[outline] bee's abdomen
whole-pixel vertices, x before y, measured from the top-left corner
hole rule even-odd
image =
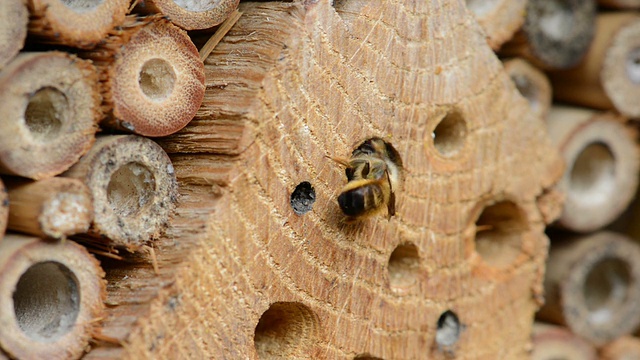
[[[340,207],[345,215],[353,217],[360,216],[377,208],[377,207],[381,202],[383,194],[378,184],[371,184],[362,186],[345,191],[339,195],[338,200]]]

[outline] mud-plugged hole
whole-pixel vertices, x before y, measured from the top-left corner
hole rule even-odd
[[[418,249],[414,244],[408,243],[397,246],[390,256],[388,266],[388,274],[390,282],[390,286],[393,288],[402,289],[410,287],[416,283],[418,275],[420,263],[420,259]]]
[[[126,217],[137,213],[148,204],[150,204],[154,196],[156,188],[156,182],[153,173],[145,166],[139,163],[134,162],[130,162],[118,168],[111,176],[107,189],[107,198],[114,212],[121,216]]]
[[[456,313],[450,310],[447,310],[438,317],[435,341],[439,348],[449,348],[453,346],[458,342],[462,329],[462,325]]]
[[[591,320],[595,323],[609,323],[615,315],[616,309],[620,309],[624,303],[628,301],[629,286],[631,286],[631,277],[630,266],[625,261],[615,258],[605,258],[594,265],[589,271],[585,279],[583,287],[583,294],[586,306],[590,313]]]
[[[500,268],[510,265],[522,251],[522,237],[529,227],[524,213],[516,204],[510,201],[502,201],[489,206],[485,207],[476,222],[476,226],[475,247],[476,251],[487,265]]]
[[[41,141],[50,141],[55,139],[58,135],[62,126],[67,120],[69,109],[68,101],[64,93],[57,89],[52,87],[44,87],[35,92],[29,99],[25,113],[25,122],[34,139]]]
[[[72,330],[80,310],[80,292],[77,277],[65,266],[56,262],[43,262],[32,265],[20,278],[13,294],[14,309],[19,328],[31,339],[42,342],[52,342]]]
[[[632,82],[636,84],[640,85],[640,48],[635,48],[630,50],[627,56],[626,69],[627,75]]]
[[[615,158],[609,147],[603,143],[592,143],[584,148],[576,158],[571,167],[569,178],[569,192],[576,198],[595,203],[604,202],[608,200],[616,189],[616,181],[615,177],[616,165]]]
[[[537,87],[532,83],[528,77],[521,74],[514,74],[510,76],[512,80],[520,94],[527,100],[532,109],[537,110],[540,108],[539,92]]]
[[[544,35],[553,40],[560,41],[570,38],[572,35],[573,25],[575,20],[574,17],[572,2],[571,0],[547,0],[545,1],[539,1],[536,9],[538,12],[539,26]]]
[[[161,101],[169,97],[173,90],[176,79],[176,75],[171,64],[162,59],[156,58],[148,60],[144,63],[139,74],[139,85],[143,93],[152,100],[157,101]]]
[[[312,185],[309,182],[305,181],[297,185],[290,197],[290,203],[294,212],[298,215],[302,215],[312,210],[316,197],[315,191]]]
[[[302,304],[293,302],[278,302],[271,305],[268,310],[263,313],[255,329],[254,343],[257,354],[260,359],[281,359],[294,357],[301,358],[306,358],[308,347],[316,341],[319,326],[317,316],[306,306]]]
[[[84,12],[91,11],[95,9],[106,0],[61,0],[61,3],[77,12]]]
[[[444,116],[435,128],[433,132],[433,142],[435,147],[440,154],[445,157],[451,157],[457,154],[464,145],[467,132],[466,122],[460,112],[455,110],[452,110]]]

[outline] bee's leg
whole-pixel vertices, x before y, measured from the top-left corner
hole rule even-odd
[[[339,164],[346,167],[349,167],[349,160],[344,158],[338,157],[334,157],[326,155],[325,156],[325,157],[330,159]]]
[[[388,213],[388,217],[389,219],[393,216],[395,215],[395,193],[391,191],[389,201],[387,207]]]

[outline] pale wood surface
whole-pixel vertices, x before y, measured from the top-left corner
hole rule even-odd
[[[100,343],[86,358],[255,358],[277,353],[293,358],[351,359],[360,354],[386,359],[457,358],[520,358],[528,354],[532,317],[542,298],[542,275],[546,251],[544,195],[563,170],[560,162],[545,134],[544,125],[535,118],[485,41],[479,27],[459,2],[390,1],[336,3],[337,13],[328,0],[304,2],[242,3],[242,16],[205,62],[207,93],[194,121],[178,133],[160,141],[172,155],[182,195],[172,226],[157,246],[159,274],[154,276],[148,263],[109,271],[108,317],[102,333],[126,343],[121,350]],[[389,220],[381,216],[360,223],[346,224],[335,199],[346,181],[343,169],[326,156],[348,156],[356,144],[370,136],[381,136],[397,148],[407,169],[403,190],[397,194],[397,215]],[[288,201],[292,191],[302,180],[311,182],[317,197],[312,211],[302,216],[295,215]],[[438,319],[447,309],[455,312],[464,328],[453,347],[436,336]]]

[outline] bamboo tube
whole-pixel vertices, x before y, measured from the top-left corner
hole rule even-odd
[[[640,339],[632,336],[623,336],[607,344],[600,349],[600,360],[635,360],[640,359]]]
[[[92,48],[104,38],[111,29],[120,25],[124,19],[129,7],[130,0],[27,0],[31,17],[29,23],[29,34],[37,41],[47,43],[59,44],[82,48]]]
[[[105,87],[103,88],[104,106],[108,115],[101,125],[152,137],[169,135],[183,128],[194,116],[202,101],[204,94],[204,67],[196,48],[185,31],[171,24],[168,20],[156,16],[145,18],[139,21],[133,17],[128,17],[122,28],[116,30],[94,50],[81,53],[81,56],[91,59],[101,69]]]
[[[593,44],[584,62],[574,69],[565,71],[549,73],[553,85],[554,97],[559,100],[599,109],[615,109],[627,117],[636,118],[640,117],[640,103],[637,98],[640,91],[640,17],[635,13],[604,13],[597,16],[597,31]]]
[[[511,39],[516,32],[524,24],[527,0],[494,0],[490,1],[484,0],[466,0],[466,4],[469,10],[473,12],[478,22],[485,32],[488,43],[493,50],[498,50],[502,44]]]
[[[7,227],[11,230],[21,232],[37,236],[57,239],[80,233],[87,232],[93,217],[93,210],[91,196],[88,188],[81,181],[74,179],[53,177],[53,178],[33,182],[14,178],[6,180],[10,201],[9,222]]]
[[[630,333],[640,325],[640,309],[636,303],[640,295],[640,264],[637,260],[640,256],[640,246],[622,235],[604,231],[589,235],[573,238],[552,238],[544,285],[547,301],[538,314],[539,319],[565,325],[573,332],[599,346],[607,343],[619,337]]]
[[[240,0],[217,0],[215,1],[207,0],[146,0],[136,4],[135,11],[148,14],[159,13],[168,17],[172,23],[186,30],[198,30],[207,29],[221,24],[238,6]]]
[[[15,57],[23,46],[27,34],[28,12],[26,4],[26,0],[4,0],[0,2],[0,69],[2,69],[9,61]]]
[[[538,67],[548,70],[553,69],[565,69],[577,65],[583,58],[588,50],[594,35],[596,9],[595,0],[529,0],[527,5],[525,22],[521,30],[507,43],[500,50],[501,55],[512,57],[524,57]]]
[[[22,53],[0,73],[0,113],[3,117],[0,127],[0,172],[36,179],[51,177],[64,171],[77,161],[79,157],[89,149],[94,140],[100,113],[100,98],[97,74],[90,62],[79,59],[72,55],[60,52],[49,52],[45,53]]]
[[[599,113],[594,111],[571,107],[553,106],[549,114],[547,124],[551,139],[559,149],[566,163],[565,173],[558,183],[558,189],[566,194],[564,209],[556,225],[578,232],[589,232],[608,225],[622,213],[632,200],[638,185],[639,159],[638,149],[635,143],[635,134],[623,124],[624,119],[612,113]]]
[[[533,344],[533,350],[531,356],[531,360],[555,360],[559,359],[566,360],[594,360],[598,359],[595,347],[579,337],[573,334],[567,329],[563,327],[537,322],[533,326],[532,342]]]
[[[89,234],[102,238],[107,237],[112,244],[135,250],[148,241],[157,238],[164,229],[175,207],[177,198],[177,184],[174,169],[168,156],[157,144],[147,138],[131,135],[99,136],[94,147],[69,170],[63,176],[80,179],[89,187],[93,198],[94,210],[94,219]]]
[[[551,107],[552,98],[551,87],[550,83],[546,75],[541,71],[533,66],[524,59],[515,58],[503,61],[505,69],[513,81],[518,90],[529,103],[534,113],[542,119],[546,119],[548,113]]]
[[[599,0],[598,3],[602,6],[617,9],[640,9],[640,0]]]
[[[105,295],[104,273],[95,259],[89,254],[85,248],[71,241],[46,242],[34,237],[8,234],[0,244],[0,345],[4,351],[12,357],[22,359],[71,359],[78,358],[82,355],[94,329],[95,324],[103,309],[103,302]]]
[[[0,243],[5,233],[7,227],[9,214],[9,199],[7,191],[5,186],[2,180],[0,178]]]

